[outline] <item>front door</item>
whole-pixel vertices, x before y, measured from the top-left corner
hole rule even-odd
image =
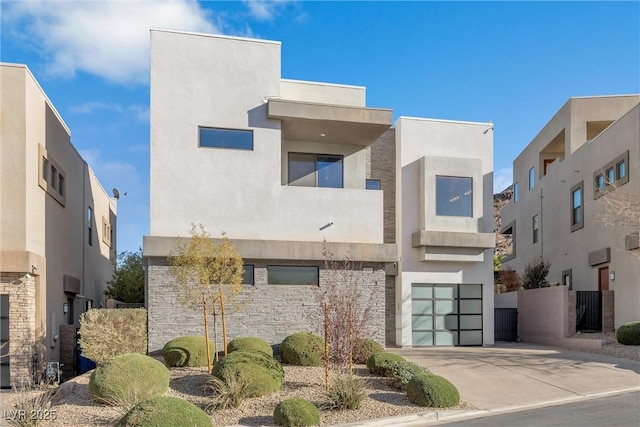
[[[603,267],[598,269],[598,290],[601,291],[608,291],[609,289],[609,267]]]

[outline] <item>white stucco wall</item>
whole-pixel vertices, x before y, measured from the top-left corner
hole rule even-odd
[[[457,122],[401,117],[396,123],[396,163],[398,190],[396,196],[396,216],[398,225],[396,239],[402,254],[396,286],[396,343],[402,346],[412,346],[411,303],[411,283],[456,284],[483,284],[483,343],[490,346],[494,341],[493,318],[493,276],[492,249],[485,249],[483,262],[447,262],[421,261],[423,248],[413,248],[411,235],[421,230],[486,233],[492,233],[493,143],[492,123]],[[467,169],[463,176],[474,177],[473,218],[439,218],[434,215],[435,195],[435,175],[457,175]]]
[[[319,103],[334,105],[366,107],[366,88],[361,86],[355,86],[304,81],[283,79],[281,81],[281,93],[280,95],[282,99]]]
[[[307,241],[320,241],[324,238],[336,242],[383,243],[382,193],[364,190],[365,172],[364,152],[343,153],[353,148],[329,144],[313,147],[299,143],[281,141],[280,121],[267,119],[265,99],[279,97],[281,92],[280,63],[280,43],[220,36],[153,30],[151,34],[151,211],[150,234],[157,236],[186,236],[192,223],[202,223],[211,234],[218,237],[224,231],[233,239],[261,239]],[[282,183],[287,171],[283,164],[287,151],[305,151],[318,148],[318,154],[345,154],[345,189],[290,187]],[[253,151],[198,147],[198,126],[253,130]],[[339,101],[339,92],[331,85],[326,85],[330,90],[325,100]],[[314,91],[326,88],[320,84],[311,84]],[[331,222],[333,226],[322,231],[318,229]],[[354,102],[347,90],[349,102]]]

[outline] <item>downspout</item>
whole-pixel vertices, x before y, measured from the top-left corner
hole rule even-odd
[[[543,242],[544,244],[543,235],[543,200],[544,198],[543,193],[543,189],[541,186],[540,191],[540,222],[539,226],[540,238],[540,246],[541,258],[541,262],[544,262],[544,247]]]

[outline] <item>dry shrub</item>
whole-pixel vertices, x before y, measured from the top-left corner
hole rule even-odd
[[[229,372],[225,372],[222,379],[212,375],[208,380],[205,386],[205,390],[211,394],[213,402],[204,409],[208,412],[218,410],[222,410],[230,408],[238,408],[248,396],[249,388],[249,383],[245,381],[240,377]]]
[[[130,353],[147,354],[147,311],[143,308],[138,309],[92,309],[82,314],[80,318],[80,345],[82,349],[82,355],[94,361],[99,365],[114,356]]]
[[[367,396],[367,381],[363,378],[349,373],[336,376],[331,382],[326,395],[328,402],[325,406],[325,409],[340,410],[357,410]]]
[[[516,271],[510,267],[507,268],[498,272],[497,284],[496,285],[497,289],[496,293],[504,293],[511,292],[519,290],[522,286],[519,276]]]
[[[12,408],[4,411],[4,415],[3,419],[8,422],[8,425],[14,427],[33,427],[41,425],[45,421],[55,420],[56,416],[56,410],[52,408],[51,402],[53,397],[57,390],[57,387],[53,387],[51,384],[43,383],[35,385],[30,382],[27,382],[13,388],[18,391],[15,400],[11,403]]]

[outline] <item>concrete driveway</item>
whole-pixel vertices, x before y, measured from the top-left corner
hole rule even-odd
[[[491,347],[467,347],[411,349],[387,349],[429,369],[435,374],[445,377],[459,389],[462,399],[481,410],[506,410],[595,396],[608,393],[640,389],[640,363],[608,356],[520,344],[501,344]]]

